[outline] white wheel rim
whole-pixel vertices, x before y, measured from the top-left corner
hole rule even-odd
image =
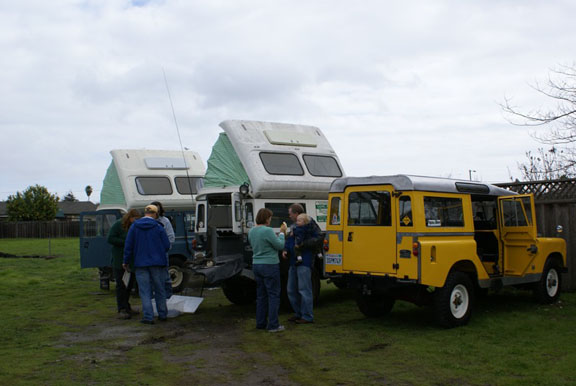
[[[550,269],[547,274],[546,281],[546,290],[549,297],[554,297],[557,293],[559,289],[559,277],[557,271],[554,269]]]
[[[467,288],[463,284],[459,284],[454,287],[451,293],[450,300],[450,309],[453,316],[458,319],[462,318],[468,310],[469,304],[469,296]]]
[[[172,282],[172,287],[176,287],[180,285],[183,279],[183,274],[178,268],[174,267],[170,267],[169,270],[170,277]]]

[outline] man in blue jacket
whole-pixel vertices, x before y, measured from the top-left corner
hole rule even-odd
[[[168,262],[166,253],[171,246],[165,230],[157,220],[158,214],[158,208],[154,205],[148,205],[145,209],[145,217],[135,221],[131,227],[127,235],[124,249],[123,264],[124,269],[129,269],[129,262],[133,261],[136,279],[138,283],[143,315],[142,324],[154,324],[154,319],[152,300],[152,294],[154,294],[159,321],[167,321],[167,309],[165,289],[166,269]]]

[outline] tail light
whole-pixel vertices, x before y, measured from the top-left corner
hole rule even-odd
[[[196,239],[192,240],[192,248],[195,249],[197,248],[197,244],[198,244]]]
[[[413,245],[412,254],[416,257],[418,257],[419,253],[419,244],[418,242],[414,242]]]
[[[328,241],[326,238],[323,242],[323,247],[324,251],[328,251],[329,250],[329,246]]]

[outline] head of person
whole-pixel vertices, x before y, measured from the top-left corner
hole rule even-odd
[[[310,219],[308,215],[304,213],[302,213],[297,216],[296,223],[297,226],[302,226],[306,225],[310,223]]]
[[[157,206],[153,205],[148,205],[147,207],[146,205],[144,212],[146,217],[150,217],[156,219],[158,218],[158,215],[159,211]]]
[[[134,209],[130,209],[122,218],[122,228],[127,231],[132,223],[136,220],[141,217],[141,213],[138,210]]]
[[[256,224],[259,225],[270,225],[271,220],[273,215],[273,213],[270,209],[266,208],[262,208],[257,212],[256,219]]]
[[[163,217],[165,212],[164,211],[163,205],[159,201],[155,201],[150,204],[156,206],[158,209],[158,215],[161,217]]]
[[[304,213],[304,209],[302,205],[296,203],[291,205],[290,206],[288,210],[288,214],[292,222],[296,222],[298,215]]]

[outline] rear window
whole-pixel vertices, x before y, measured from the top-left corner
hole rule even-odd
[[[321,177],[341,177],[342,173],[337,162],[335,158],[328,156],[304,155],[303,157],[304,161],[309,173],[314,176]]]
[[[263,152],[259,154],[265,170],[270,174],[275,175],[297,175],[299,176],[304,175],[303,169],[296,155],[288,153],[269,153]]]
[[[424,203],[426,223],[426,227],[464,227],[462,201],[460,198],[433,197],[424,197]]]
[[[136,180],[135,180],[138,192],[142,195],[171,195],[173,192],[172,186],[168,177],[136,177]]]
[[[369,192],[353,192],[349,194],[348,217],[348,225],[361,226],[391,226],[391,206],[390,193],[385,191],[371,191]]]

